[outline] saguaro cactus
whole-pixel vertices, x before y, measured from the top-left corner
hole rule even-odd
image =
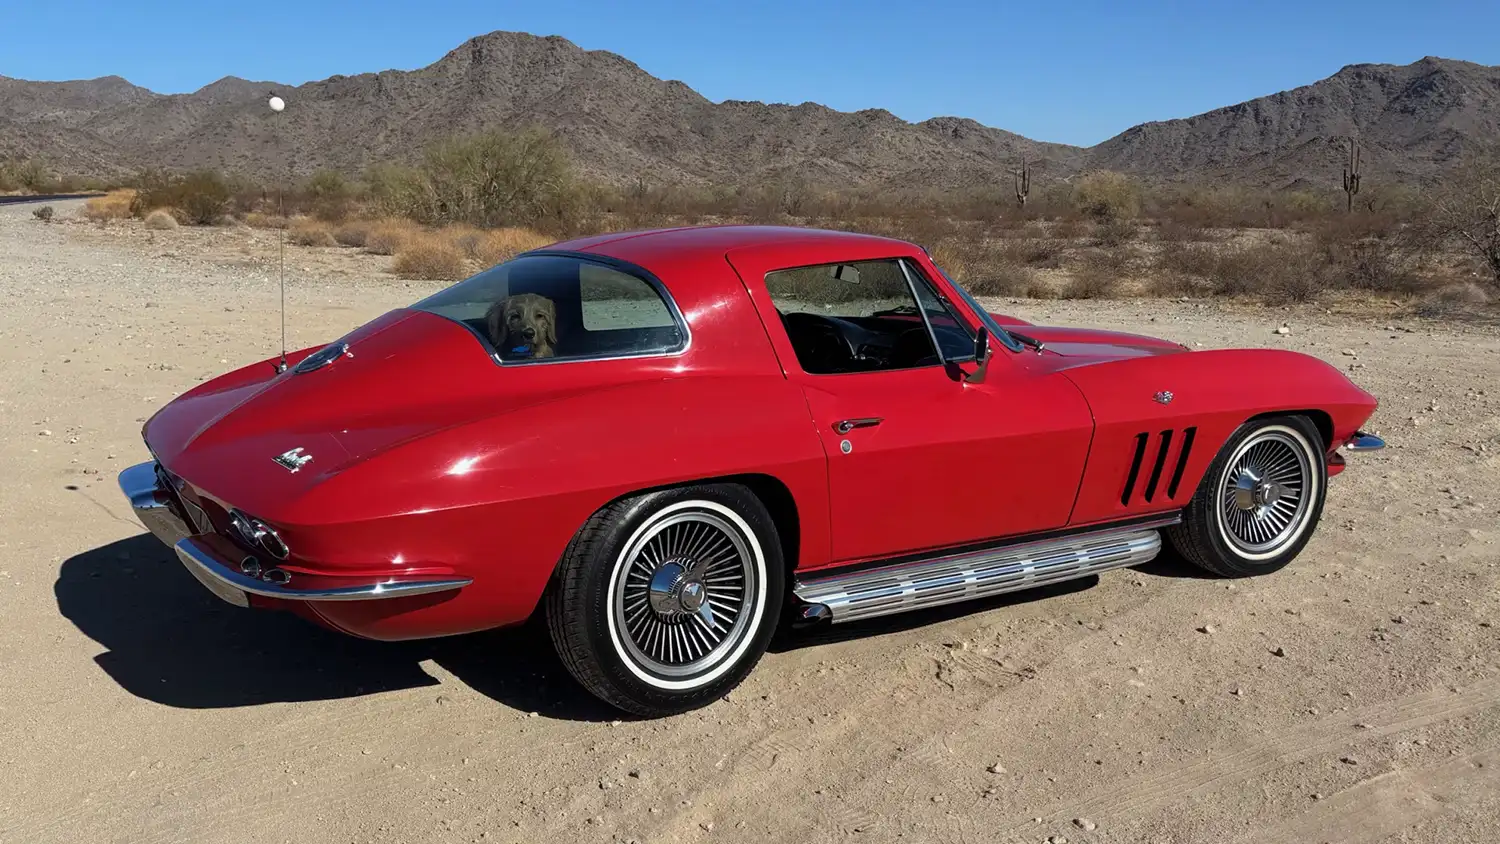
[[[1019,161],[1019,166],[1012,171],[1013,175],[1015,195],[1018,205],[1023,208],[1029,196],[1031,180],[1031,166],[1023,156]]]
[[[1361,176],[1360,170],[1361,158],[1361,153],[1358,141],[1351,136],[1349,142],[1349,155],[1348,162],[1343,172],[1343,189],[1346,194],[1346,212],[1352,212],[1353,197],[1359,193]]]

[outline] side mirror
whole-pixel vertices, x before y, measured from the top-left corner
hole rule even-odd
[[[983,383],[987,374],[987,367],[991,352],[988,331],[984,326],[979,326],[974,343],[974,358],[976,366],[974,371],[964,376],[965,382],[974,384]]]

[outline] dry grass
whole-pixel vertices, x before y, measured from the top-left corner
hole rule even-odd
[[[147,229],[156,230],[167,230],[176,229],[179,224],[171,209],[159,208],[148,213],[145,218],[144,225]]]
[[[470,255],[487,267],[501,263],[523,252],[549,245],[554,240],[531,229],[521,228],[503,228],[495,230],[483,232]]]
[[[333,232],[334,240],[340,245],[350,247],[361,248],[365,246],[370,232],[374,223],[368,220],[353,220],[340,224]]]
[[[375,222],[367,233],[364,247],[367,252],[379,255],[394,255],[401,251],[408,241],[425,234],[420,226],[411,220],[399,218],[390,218]]]
[[[463,252],[448,238],[439,233],[412,233],[404,236],[393,263],[393,272],[402,278],[429,280],[457,280],[466,274],[467,263]]]
[[[88,220],[100,222],[126,219],[132,216],[132,207],[138,193],[132,189],[123,189],[108,192],[105,196],[92,198],[87,201],[81,215]]]
[[[244,216],[244,221],[247,226],[260,229],[279,229],[287,226],[288,222],[286,217],[278,215],[251,211]]]
[[[332,227],[326,222],[320,220],[305,218],[294,220],[289,232],[289,238],[292,243],[303,246],[314,247],[333,247],[339,245],[334,237]]]
[[[1423,317],[1444,318],[1470,315],[1490,304],[1492,298],[1483,288],[1472,282],[1462,282],[1438,289],[1423,297],[1416,307],[1415,312]]]
[[[1088,299],[1111,298],[1117,294],[1127,263],[1127,256],[1117,251],[1103,251],[1088,256],[1072,269],[1071,277],[1061,290],[1062,298],[1075,299]]]

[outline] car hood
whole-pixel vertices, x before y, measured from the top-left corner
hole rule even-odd
[[[1050,368],[1066,368],[1123,359],[1186,352],[1188,348],[1178,343],[1142,335],[1096,329],[1018,325],[1012,322],[1018,331],[1043,343],[1045,349],[1036,357],[1046,362]]]

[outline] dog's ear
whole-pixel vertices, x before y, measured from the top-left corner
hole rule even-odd
[[[553,347],[557,344],[556,325],[556,311],[555,304],[549,299],[544,299],[545,305],[544,309],[548,317],[545,338],[549,346]]]
[[[508,323],[504,316],[508,302],[508,298],[504,298],[491,305],[486,315],[486,320],[488,332],[493,345],[503,352],[507,341]]]

